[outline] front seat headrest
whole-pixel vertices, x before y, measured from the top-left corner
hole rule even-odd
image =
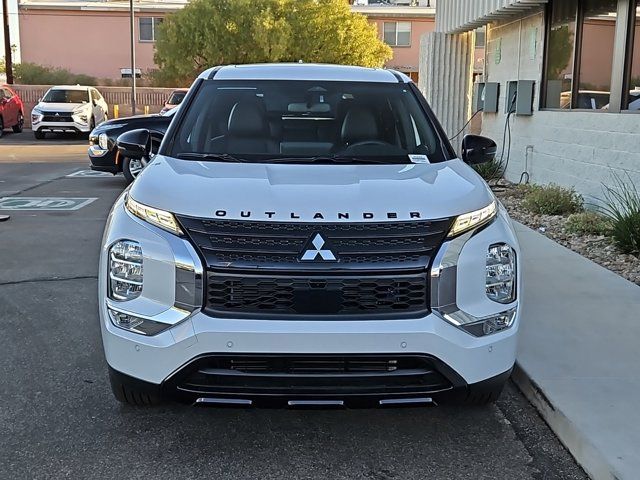
[[[354,106],[347,112],[342,125],[341,136],[342,140],[346,145],[368,140],[379,140],[379,129],[375,114],[371,109],[363,106]]]
[[[262,137],[266,135],[267,131],[267,121],[264,106],[257,98],[247,98],[241,100],[235,104],[230,113],[228,124],[228,134],[231,136],[249,137],[254,136]]]

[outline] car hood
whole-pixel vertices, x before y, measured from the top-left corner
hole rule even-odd
[[[83,106],[87,107],[91,105],[88,103],[64,103],[44,102],[40,102],[34,107],[44,111],[69,112],[73,111],[79,107]]]
[[[379,221],[446,218],[483,208],[495,198],[487,185],[475,171],[458,159],[436,164],[382,165],[304,165],[202,162],[157,156],[133,184],[130,191],[132,198],[144,204],[182,215],[198,217],[254,220],[331,222],[340,221]]]

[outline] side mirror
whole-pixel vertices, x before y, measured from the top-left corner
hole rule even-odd
[[[463,138],[462,145],[462,158],[464,162],[470,165],[475,165],[490,162],[494,160],[497,152],[497,146],[494,141],[486,137],[474,135],[467,135]]]
[[[123,156],[133,159],[141,159],[145,157],[148,157],[151,152],[151,133],[146,129],[136,129],[124,133],[119,136],[116,141],[118,149]]]

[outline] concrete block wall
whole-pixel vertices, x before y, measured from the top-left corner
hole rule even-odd
[[[504,107],[506,103],[506,82],[512,80],[532,80],[536,82],[534,105],[534,113],[531,117],[511,116],[511,130],[512,136],[511,153],[506,176],[510,181],[519,181],[523,172],[528,172],[532,183],[546,184],[553,183],[574,188],[583,195],[588,202],[595,202],[602,197],[602,183],[611,183],[614,173],[624,177],[629,176],[640,188],[640,114],[629,113],[615,114],[599,111],[539,111],[539,102],[543,65],[544,19],[542,10],[529,13],[521,19],[510,19],[489,28],[487,48],[487,81],[501,82],[500,114],[483,114],[482,134],[491,137],[501,146],[506,118]]]

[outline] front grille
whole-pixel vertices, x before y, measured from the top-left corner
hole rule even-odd
[[[400,355],[252,355],[209,355],[198,359],[185,367],[171,378],[168,383],[180,392],[199,395],[284,396],[288,398],[310,396],[317,397],[343,395],[375,395],[414,394],[445,391],[452,388],[452,384],[436,367],[436,362],[428,356]]]
[[[70,112],[43,112],[43,121],[50,122],[74,122]]]
[[[296,276],[231,275],[225,273],[208,272],[206,311],[215,316],[269,316],[274,317],[293,316],[379,316],[392,317],[423,316],[429,313],[426,273],[406,275],[380,276],[336,276],[324,275],[320,277]]]
[[[193,218],[180,216],[179,221],[205,260],[210,269],[232,270],[236,269],[249,270],[262,269],[292,271],[326,271],[329,265],[323,261],[301,262],[303,252],[310,248],[312,239],[317,235],[321,235],[325,243],[323,248],[330,249],[336,258],[335,264],[331,265],[331,269],[358,270],[390,270],[425,269],[429,264],[431,259],[443,241],[451,224],[451,219],[428,221],[369,223],[308,223],[237,221]]]

